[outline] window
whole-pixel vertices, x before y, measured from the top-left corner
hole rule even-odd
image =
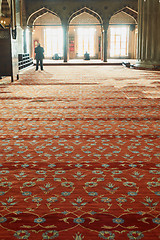
[[[96,32],[95,28],[78,28],[77,30],[78,46],[78,50],[77,48],[78,55],[79,57],[84,56],[84,53],[87,52],[91,55],[89,56],[95,56],[95,30]]]
[[[129,27],[127,26],[123,27],[111,27],[110,30],[110,56],[113,57],[127,57],[128,55],[128,49],[129,31]]]
[[[55,53],[58,53],[59,56],[63,56],[63,29],[60,27],[56,27],[58,28],[45,28],[44,31],[45,48],[45,56],[49,58],[50,58],[51,56],[52,58]]]

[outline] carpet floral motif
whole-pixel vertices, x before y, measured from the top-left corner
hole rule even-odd
[[[43,239],[72,240],[92,240],[105,239],[114,240],[131,239],[158,240],[160,236],[160,138],[159,132],[160,114],[159,99],[145,97],[145,91],[149,91],[150,87],[129,86],[118,90],[113,86],[104,86],[100,84],[77,85],[71,84],[43,85],[40,79],[33,89],[31,75],[25,75],[20,82],[1,86],[0,119],[0,222],[0,239],[5,240],[20,239],[39,240]],[[28,77],[30,85],[25,84]],[[157,85],[153,88],[158,89]],[[48,95],[44,96],[47,91]]]

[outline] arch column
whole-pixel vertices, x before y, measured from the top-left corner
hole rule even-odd
[[[63,34],[63,52],[64,62],[68,62],[68,44],[69,46],[68,41],[69,41],[68,38],[68,34],[69,26],[68,21],[64,21],[66,22],[62,22]]]
[[[135,66],[137,67],[148,68],[153,68],[156,66],[160,66],[160,29],[159,25],[160,21],[160,4],[159,0],[139,0],[138,3],[138,11],[139,15],[138,22],[138,61]]]
[[[107,56],[108,42],[108,37],[107,39],[108,32],[109,22],[107,22],[103,24],[103,31],[102,35],[103,39],[103,62],[107,62]]]

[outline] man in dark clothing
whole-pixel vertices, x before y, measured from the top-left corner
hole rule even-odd
[[[43,69],[43,63],[44,53],[43,55],[44,51],[43,47],[39,46],[41,45],[39,43],[38,45],[35,49],[36,57],[35,55],[36,63],[36,72],[38,69],[39,63],[40,61],[40,65],[42,71]]]

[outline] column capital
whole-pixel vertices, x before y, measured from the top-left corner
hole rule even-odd
[[[24,29],[28,29],[31,33],[33,30],[33,26],[26,26],[28,27]]]
[[[103,30],[106,31],[108,30],[109,24],[109,19],[105,19],[105,21],[103,21]]]
[[[70,27],[69,26],[69,22],[67,18],[63,18],[65,19],[61,19],[62,26],[66,28]]]

